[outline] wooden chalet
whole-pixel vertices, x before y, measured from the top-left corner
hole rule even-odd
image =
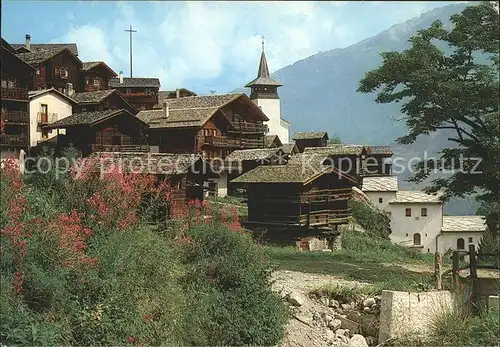
[[[105,90],[88,92],[76,93],[70,97],[78,104],[72,108],[74,113],[97,111],[104,111],[112,109],[124,109],[134,115],[138,113],[137,108],[133,105],[117,90],[109,89],[111,90]]]
[[[339,224],[347,223],[347,219],[351,214],[348,205],[348,200],[351,196],[353,186],[357,185],[357,181],[346,175],[341,174],[337,171],[327,167],[320,169],[307,166],[287,164],[288,165],[274,165],[260,166],[234,179],[231,183],[247,185],[248,213],[248,225],[269,228],[306,229],[317,228],[331,228]]]
[[[29,146],[29,123],[30,125],[28,88],[32,80],[35,73],[35,68],[16,56],[14,48],[10,45],[2,38],[1,49],[1,65],[0,69],[1,73],[1,119],[4,126],[3,132],[0,136],[1,153],[11,152],[16,156],[21,149],[28,151]]]
[[[292,157],[290,161],[293,164],[316,165],[324,165],[331,166],[343,172],[356,177],[391,175],[391,165],[388,161],[393,154],[390,146],[373,146],[342,144],[332,144],[325,147],[306,147],[303,153]]]
[[[154,108],[152,109],[162,109],[162,106],[164,102],[169,101],[169,99],[182,98],[182,97],[197,96],[197,94],[185,88],[181,88],[171,91],[159,91],[158,94],[158,103],[152,107]]]
[[[97,161],[96,171],[109,168],[109,165],[115,165],[123,170],[123,172],[130,172],[144,174],[152,174],[156,176],[159,182],[167,179],[172,191],[172,201],[169,209],[165,214],[169,218],[181,215],[185,212],[186,202],[193,200],[203,201],[204,197],[204,190],[208,180],[219,177],[218,175],[208,162],[204,160],[201,156],[194,154],[149,153],[135,152],[95,152],[88,157]]]
[[[47,89],[52,87],[63,93],[70,95],[75,91],[81,91],[79,88],[79,73],[83,65],[79,58],[67,47],[61,48],[52,48],[44,50],[40,50],[17,54],[18,57],[36,68],[36,72],[33,79],[32,85],[32,89],[36,90]]]
[[[116,89],[122,93],[126,99],[138,109],[141,110],[152,110],[154,105],[158,104],[158,93],[160,86],[160,82],[158,78],[124,78],[121,71],[118,78],[111,78],[109,81],[109,88]]]
[[[278,135],[266,135],[264,141],[264,147],[267,148],[277,148],[282,146],[282,143]]]
[[[328,142],[328,136],[327,132],[298,132],[294,134],[293,139],[295,142],[300,153],[302,153],[306,147],[326,147]]]
[[[59,129],[65,129],[66,135],[57,135],[57,141],[56,146],[59,148],[67,147],[71,142],[85,157],[93,152],[111,152],[134,151],[145,152],[149,151],[149,147],[147,143],[147,125],[128,111],[124,109],[109,109],[105,110],[87,111],[78,113],[74,113],[70,116],[43,127],[44,130]]]
[[[98,91],[105,90],[109,89],[109,81],[110,79],[118,76],[108,65],[101,61],[96,61],[94,62],[83,62],[82,68],[80,72],[79,81],[79,90],[85,92]]]
[[[224,158],[234,150],[241,149],[264,148],[264,142],[265,126],[263,122],[268,120],[265,114],[243,93],[228,94],[186,97],[171,99],[163,105],[163,109],[142,111],[136,116],[149,125],[149,141],[152,146],[158,146],[158,152],[179,153],[194,153],[201,154],[205,158]]]

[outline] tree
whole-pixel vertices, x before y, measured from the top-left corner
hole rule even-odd
[[[342,141],[340,137],[336,135],[334,136],[328,140],[328,144],[342,144]]]
[[[438,175],[425,190],[430,193],[443,191],[442,201],[454,196],[462,197],[472,193],[478,193],[477,199],[486,203],[498,201],[499,195],[499,177],[500,167],[498,159],[499,143],[499,70],[500,64],[499,15],[493,3],[483,2],[478,5],[467,7],[462,13],[451,16],[452,30],[446,30],[441,21],[436,21],[427,29],[420,31],[410,39],[411,47],[403,52],[387,52],[382,54],[383,62],[380,67],[367,73],[360,83],[358,91],[365,93],[379,91],[375,102],[382,103],[401,102],[402,119],[407,125],[408,133],[396,140],[401,144],[411,144],[420,136],[443,129],[451,129],[450,147],[441,150],[439,160],[423,160],[417,164],[411,182],[421,182],[428,178],[433,171],[453,170],[451,175]],[[451,53],[446,54],[438,47],[448,44]]]

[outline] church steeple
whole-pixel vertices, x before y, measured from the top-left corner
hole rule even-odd
[[[258,71],[257,78],[247,84],[245,87],[250,87],[252,92],[251,93],[251,100],[258,97],[269,98],[278,98],[277,91],[277,87],[282,86],[282,84],[270,77],[267,61],[265,53],[264,41],[264,37],[262,37],[262,49]]]

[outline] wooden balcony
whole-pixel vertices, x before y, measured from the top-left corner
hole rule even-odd
[[[44,125],[48,124],[53,123],[56,121],[57,121],[58,115],[57,113],[46,113],[38,112],[37,115],[37,123],[40,125]]]
[[[156,98],[157,96],[157,94],[152,92],[153,93],[141,92],[133,92],[129,93],[122,93],[123,96],[127,98]]]
[[[236,132],[251,133],[261,133],[263,134],[267,132],[267,125],[265,125],[261,123],[253,123],[241,121],[237,122],[239,121],[233,122],[235,121],[231,122],[231,123],[235,129],[236,130],[232,130]]]
[[[329,210],[315,211],[298,215],[288,215],[266,214],[264,215],[265,223],[260,222],[260,224],[305,227],[319,227],[338,224],[344,224],[348,222],[348,218],[352,215],[351,209],[342,209],[338,210]]]
[[[110,145],[96,144],[92,144],[92,151],[95,152],[148,152],[151,150],[150,149],[149,145]]]
[[[257,139],[244,139],[246,138],[239,139],[235,139],[229,138],[225,136],[204,136],[204,144],[216,147],[229,148],[242,148],[240,149],[247,148],[249,149],[254,148],[263,148],[264,145],[263,140]]]
[[[274,195],[266,197],[266,203],[289,204],[295,204],[302,203],[300,204],[317,203],[325,203],[348,200],[352,194],[352,188],[347,188],[345,189],[327,189],[314,191],[306,193],[289,195]]]
[[[16,135],[12,134],[1,134],[0,137],[0,142],[2,146],[28,146],[29,144],[29,140],[27,134]]]
[[[26,111],[16,111],[2,110],[2,114],[1,117],[5,122],[7,124],[28,124],[29,122],[29,113]]]
[[[19,100],[24,101],[28,101],[28,93],[27,89],[21,88],[1,88],[0,90],[0,94],[2,99]]]

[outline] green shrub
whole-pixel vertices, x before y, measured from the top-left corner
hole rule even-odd
[[[270,288],[271,283],[269,265],[266,255],[261,247],[253,243],[250,236],[231,231],[214,223],[199,225],[187,232],[193,241],[183,248],[182,257],[187,270],[184,282],[185,289],[189,294],[189,301],[198,304],[191,306],[188,319],[192,333],[188,344],[193,345],[276,345],[283,336],[286,319],[285,307],[280,299]]]
[[[352,214],[357,223],[361,225],[365,229],[366,233],[372,236],[388,239],[391,232],[390,223],[390,218],[382,211],[372,208],[365,203],[357,201],[351,199],[349,202],[349,206],[352,210]]]

